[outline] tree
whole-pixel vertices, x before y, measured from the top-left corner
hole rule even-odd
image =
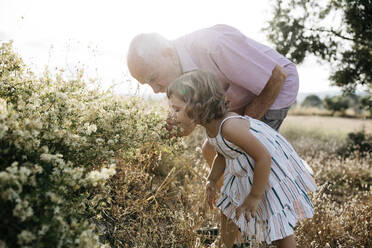
[[[301,105],[305,107],[314,107],[321,108],[323,104],[322,105],[322,101],[317,95],[311,94],[312,95],[308,95],[304,100]]]
[[[354,91],[358,85],[365,85],[370,92],[372,91],[372,0],[290,0],[292,1],[274,0],[274,15],[268,22],[268,26],[264,28],[268,35],[268,39],[275,44],[277,50],[291,59],[298,64],[304,61],[305,57],[311,53],[323,61],[329,62],[332,68],[330,79],[333,85],[341,87],[345,91]]]
[[[372,97],[370,96],[365,96],[361,98],[361,104],[365,110],[369,111],[372,116]]]
[[[345,111],[349,108],[349,100],[347,97],[340,95],[341,96],[326,97],[324,100],[324,104],[325,108],[332,111],[332,115],[334,115],[335,112],[340,111],[342,115],[345,115]]]
[[[363,108],[362,103],[361,101],[362,97],[354,93],[347,93],[343,95],[348,99],[348,102],[349,108],[353,109],[354,111],[357,115],[361,114],[362,111],[364,107]]]

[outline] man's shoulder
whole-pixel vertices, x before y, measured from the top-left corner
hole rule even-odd
[[[215,25],[208,28],[206,28],[220,33],[231,32],[235,32],[239,33],[241,32],[237,29],[229,25],[225,24],[217,24]]]
[[[213,47],[218,44],[223,37],[226,33],[227,32],[238,32],[236,29],[230,26],[223,24],[218,24],[213,26],[200,29],[193,32],[185,35],[179,38],[179,40],[183,40],[185,42],[193,45],[193,46],[209,48]]]
[[[219,38],[227,34],[238,33],[236,34],[241,34],[240,31],[233,27],[225,24],[216,24],[216,25],[198,30],[190,34],[190,36],[197,36],[202,37],[208,39],[214,39]]]

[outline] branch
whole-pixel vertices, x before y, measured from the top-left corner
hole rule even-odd
[[[366,46],[370,46],[370,44],[366,43],[366,42],[355,39],[341,35],[340,33],[334,30],[333,29],[329,30],[322,28],[313,29],[315,28],[310,28],[306,30],[308,30],[318,32],[322,32],[331,33],[338,37],[343,39],[346,40],[352,41],[358,44],[364,45]]]

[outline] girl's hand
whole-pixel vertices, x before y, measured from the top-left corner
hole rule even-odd
[[[235,217],[237,221],[242,213],[246,214],[245,215],[246,220],[249,222],[251,217],[255,218],[255,213],[257,209],[259,203],[261,199],[260,197],[253,196],[250,194],[249,194],[244,201],[243,204],[236,209],[236,215]]]
[[[216,189],[217,189],[216,185],[217,184],[213,181],[208,180],[206,186],[206,199],[208,203],[210,208],[212,209],[214,207],[215,203]]]
[[[166,128],[170,135],[170,138],[173,137],[177,136],[177,123],[175,117],[175,116],[170,113],[169,113],[167,118],[166,121]]]
[[[177,122],[176,116],[174,114],[170,113],[169,113],[167,118],[166,121],[166,128],[169,133],[169,138],[176,137],[183,137],[189,135],[194,129],[196,125],[192,122],[184,123]]]

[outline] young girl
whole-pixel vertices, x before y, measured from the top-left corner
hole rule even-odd
[[[167,92],[170,107],[174,112],[176,120],[181,127],[187,129],[190,125],[199,124],[205,128],[208,140],[215,148],[217,152],[206,184],[207,201],[211,207],[215,204],[216,182],[224,174],[224,182],[216,205],[221,211],[221,243],[226,247],[232,247],[239,229],[244,238],[265,241],[269,244],[275,240],[278,247],[296,247],[294,235],[294,229],[298,220],[312,217],[314,212],[313,207],[306,192],[316,190],[316,185],[306,164],[297,154],[289,143],[277,132],[261,121],[228,111],[229,107],[222,88],[217,78],[211,74],[200,71],[192,71],[181,76],[168,87]]]

